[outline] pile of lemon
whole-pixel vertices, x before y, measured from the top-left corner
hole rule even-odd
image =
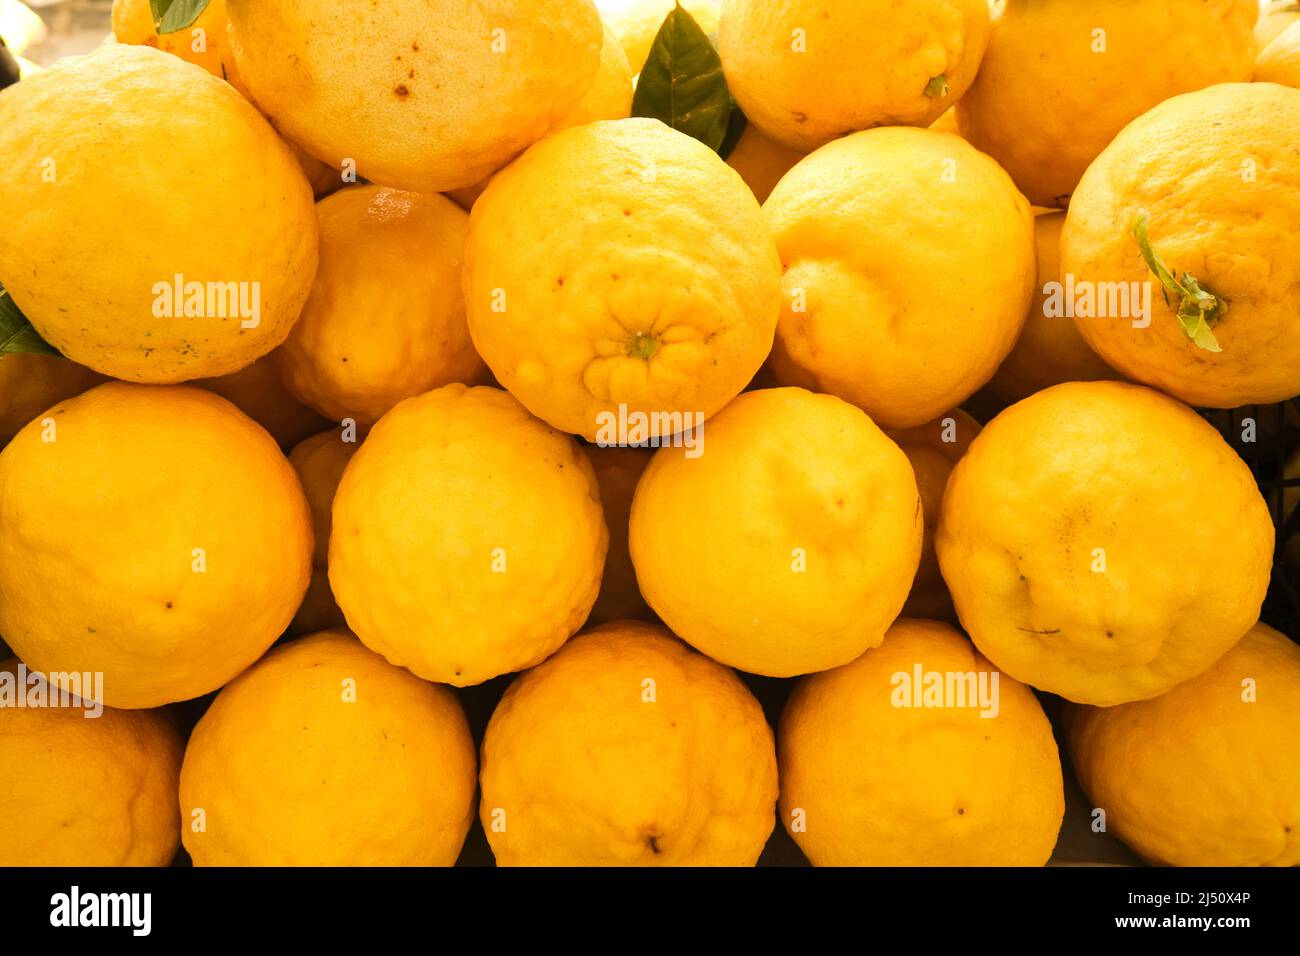
[[[195,21],[164,0],[116,0],[112,41],[0,92],[0,308],[0,634],[17,657],[0,666],[0,864],[168,864],[182,841],[196,865],[451,865],[476,815],[500,864],[754,865],[779,822],[815,865],[1043,865],[1053,853],[1064,813],[1063,750],[1090,800],[1092,824],[1157,864],[1231,865],[1300,863],[1300,647],[1259,621],[1276,550],[1274,518],[1234,444],[1192,410],[1288,401],[1300,386],[1300,8],[1238,0],[692,0],[373,3],[362,0],[211,0]],[[457,690],[516,672],[476,749]],[[28,673],[95,690],[103,715],[33,704]],[[742,673],[793,680],[775,733]],[[190,733],[171,705],[216,693]],[[709,109],[673,109],[712,88]],[[646,107],[669,89],[669,115]]]

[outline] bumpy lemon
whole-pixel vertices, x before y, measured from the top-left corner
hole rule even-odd
[[[184,844],[197,866],[449,866],[456,860],[473,819],[476,757],[464,711],[450,689],[426,683],[370,652],[346,631],[329,631],[284,644],[221,691],[190,737],[179,779]]]
[[[845,666],[800,680],[783,712],[778,733],[781,820],[811,862],[819,866],[1041,866],[1052,853],[1064,813],[1062,770],[1050,724],[1031,690],[993,668],[953,627],[932,621],[903,619],[891,627],[883,643]]]
[[[807,154],[789,148],[768,137],[755,124],[748,124],[727,159],[727,163],[739,173],[760,203],[765,202],[780,179]]]
[[[333,597],[328,580],[328,545],[331,533],[333,500],[345,469],[358,447],[357,442],[348,440],[346,434],[337,428],[307,438],[291,450],[289,459],[300,479],[311,511],[315,545],[311,583],[288,630],[291,635],[302,635],[344,626],[345,620]]]
[[[227,84],[172,56],[145,47],[110,44],[85,57],[73,57],[0,93],[0,150],[13,173],[0,180],[0,206],[16,213],[0,237],[0,280],[39,333],[68,358],[116,378],[139,382],[168,383],[232,373],[284,341],[305,300],[316,268],[316,228],[311,191],[289,149],[260,114]]]
[[[940,572],[934,542],[944,492],[950,473],[981,429],[979,423],[963,410],[956,409],[935,420],[913,428],[887,432],[889,438],[899,445],[913,469],[922,505],[924,532],[920,563],[902,615],[909,617],[956,621],[955,610]]]
[[[1060,239],[1066,216],[1063,212],[1039,214],[1035,219],[1038,270],[1037,291],[1027,313],[1026,321],[1015,346],[986,386],[986,390],[1004,404],[1013,403],[1050,386],[1067,382],[1117,379],[1118,375],[1083,340],[1073,320],[1063,310],[1067,295],[1060,271]]]
[[[647,416],[650,438],[682,430],[683,416],[712,415],[740,392],[768,355],[779,310],[780,263],[757,202],[738,175],[704,144],[649,118],[594,123],[562,132],[539,143],[494,179],[472,211],[463,282],[473,343],[499,381],[534,414],[559,429],[595,440],[606,422],[621,420],[620,407],[630,416]]]
[[[772,734],[759,705],[734,672],[689,649],[660,626],[637,622],[615,622],[575,637],[552,658],[512,683],[492,716],[482,746],[480,817],[499,865],[753,866],[774,826],[777,770]]]
[[[209,0],[204,10],[188,29],[160,35],[155,28],[150,0],[113,0],[111,18],[113,34],[118,43],[150,46],[179,57],[240,88],[238,72],[227,34],[228,26],[225,0]]]
[[[298,401],[284,386],[273,352],[236,372],[216,378],[195,380],[190,384],[210,391],[226,399],[267,430],[282,448],[291,448],[308,437],[328,427],[330,422],[317,412]]]
[[[509,394],[493,388],[450,385],[399,404],[377,424],[347,467],[335,497],[328,563],[331,586],[351,628],[367,646],[425,679],[465,686],[538,664],[578,630],[596,599],[608,541],[595,478],[589,461],[575,441],[532,418]]]
[[[258,658],[286,627],[308,586],[312,542],[309,510],[297,478],[271,437],[226,401],[203,390],[108,383],[58,405],[24,428],[0,454],[0,635],[31,668],[45,673],[103,672],[103,702],[115,707],[144,708],[196,697],[220,687]]]
[[[20,707],[0,705],[0,765],[11,769],[0,792],[0,812],[9,824],[0,845],[0,866],[166,866],[180,844],[180,823],[176,797],[183,744],[180,732],[169,717],[160,711],[127,711],[105,708],[95,718],[79,707]],[[6,680],[18,680],[18,660],[0,662]]]
[[[486,369],[470,341],[460,280],[469,217],[442,195],[409,193],[366,184],[339,192],[319,203],[320,265],[312,292],[295,327],[276,358],[289,391],[335,422],[350,418],[367,428],[400,401],[452,382],[477,383],[486,377]]]
[[[0,447],[34,417],[62,400],[78,395],[102,379],[84,367],[58,356],[27,353],[0,353]]]
[[[472,4],[449,0],[391,6],[318,0],[227,0],[231,37],[240,74],[256,103],[289,138],[332,167],[353,160],[358,175],[385,186],[421,192],[438,192],[478,183],[555,126],[588,93],[599,66],[603,24],[589,0],[481,0]]]
[[[583,125],[598,120],[624,119],[630,116],[633,92],[633,74],[619,41],[606,28],[601,49],[600,65],[591,88],[577,106],[558,123],[554,131]],[[448,192],[448,196],[468,212],[491,181],[489,177],[478,183]]]
[[[1064,715],[1068,748],[1079,780],[1098,808],[1105,810],[1108,829],[1153,864],[1184,866],[1293,866],[1300,862],[1300,736],[1300,648],[1274,629],[1259,623],[1207,671],[1155,699],[1108,708],[1068,706]]]
[[[1256,26],[1255,33],[1259,48],[1262,50],[1293,24],[1300,20],[1300,4],[1293,0],[1269,0],[1262,11]]]
[[[705,427],[703,453],[690,458],[682,448],[661,448],[639,483],[631,512],[630,545],[641,593],[673,632],[716,660],[755,674],[785,677],[843,665],[879,642],[903,605],[917,569],[923,537],[923,517],[916,482],[906,457],[861,411],[833,397],[787,388],[745,392]]]
[[[903,429],[924,423],[959,405],[989,379],[1016,342],[1033,295],[1035,280],[1034,229],[1030,208],[1000,167],[957,137],[927,130],[892,128],[860,132],[822,148],[797,165],[780,182],[764,206],[785,267],[782,312],[771,364],[781,383],[834,394],[861,407],[881,426]]]
[[[1276,83],[1300,89],[1300,22],[1296,22],[1263,49],[1256,63],[1255,81]]]
[[[1090,0],[1007,0],[997,16],[978,77],[956,110],[963,135],[1002,165],[1032,202],[1041,206],[1066,206],[1086,168],[1131,120],[1170,97],[1216,84],[1250,79],[1256,53],[1253,31],[1259,8],[1255,0]]]
[[[607,27],[617,38],[634,74],[639,74],[647,60],[655,39],[666,18],[677,4],[677,0],[594,0]],[[721,0],[686,0],[680,6],[692,16],[706,34],[715,35],[718,28]]]
[[[1278,401],[1300,393],[1300,186],[1300,157],[1291,132],[1300,126],[1300,90],[1267,83],[1227,84],[1168,100],[1128,126],[1089,169],[1073,199],[1062,238],[1062,272],[1093,288],[1135,288],[1132,284],[1152,285],[1150,324],[1131,309],[1106,307],[1104,317],[1075,317],[1083,338],[1106,362],[1130,378],[1159,388],[1191,404],[1220,408]],[[1134,226],[1147,221],[1150,250],[1187,290],[1198,286],[1204,300],[1200,305],[1183,291],[1166,291],[1145,260]],[[1212,341],[1193,340],[1179,310],[1205,315]]]
[[[936,542],[940,564],[963,626],[986,656],[1017,679],[1077,702],[1107,706],[1156,696],[1205,670],[1257,620],[1270,575],[1274,535],[1268,509],[1248,468],[1210,425],[1185,406],[1150,389],[1114,382],[1060,384],[1016,404],[988,424],[949,477]]]
[[[609,535],[609,543],[599,594],[588,619],[590,625],[616,620],[653,617],[640,592],[628,545],[630,513],[636,487],[652,457],[651,451],[639,448],[589,446],[586,450],[596,477]]]
[[[745,115],[768,135],[791,148],[807,152],[856,130],[899,124],[927,126],[958,101],[973,82],[988,40],[990,16],[986,0],[755,0],[724,0],[717,45],[728,84]]]

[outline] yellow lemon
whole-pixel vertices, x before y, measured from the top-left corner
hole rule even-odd
[[[1107,828],[1152,864],[1211,867],[1292,866],[1300,863],[1300,727],[1300,647],[1272,628],[1258,623],[1209,670],[1154,699],[1105,708],[1068,705],[1064,715],[1068,749],[1080,783],[1106,816]]]
[[[789,148],[768,137],[755,124],[748,124],[727,159],[727,163],[738,172],[760,203],[764,203],[781,178],[807,154]]]
[[[345,619],[333,597],[328,579],[327,566],[328,547],[332,525],[332,505],[342,474],[358,447],[357,442],[346,440],[343,430],[333,429],[306,439],[292,449],[288,458],[300,478],[311,512],[315,543],[312,577],[302,603],[288,629],[291,635],[296,636],[345,626]]]
[[[228,25],[225,0],[210,0],[203,11],[188,29],[160,35],[155,28],[150,0],[113,0],[111,15],[113,36],[119,43],[150,46],[179,57],[240,88],[238,73],[228,36]]]
[[[1041,207],[1066,206],[1085,170],[1130,121],[1172,96],[1220,83],[1250,79],[1256,53],[1253,31],[1258,0],[1192,0],[1008,0],[996,18],[979,75],[956,109],[962,134],[1003,166],[1030,200]]]
[[[473,817],[476,755],[463,709],[450,689],[426,683],[369,651],[346,631],[329,631],[292,641],[278,648],[222,690],[191,734],[180,775],[180,807],[187,821],[202,820],[203,826],[186,825],[182,839],[196,866],[449,866],[456,861]]]
[[[103,379],[84,367],[58,356],[28,353],[0,353],[0,447],[35,417],[60,401],[78,395]]]
[[[1268,0],[1261,13],[1255,29],[1255,33],[1259,48],[1262,50],[1294,23],[1300,20],[1300,4],[1293,0]]]
[[[637,487],[631,515],[630,547],[642,595],[672,631],[717,661],[754,673],[781,678],[842,665],[878,643],[904,604],[918,565],[923,537],[923,518],[916,482],[906,456],[859,410],[831,396],[784,388],[745,393],[705,426],[703,453],[689,457],[686,449],[669,447],[659,450]]]
[[[1086,343],[1065,310],[1065,289],[1060,272],[1060,239],[1066,216],[1063,212],[1039,214],[1035,219],[1038,272],[1037,291],[1028,311],[1026,321],[1016,344],[987,385],[986,390],[1004,405],[1013,403],[1050,386],[1067,382],[1115,379],[1119,377]]]
[[[196,697],[219,688],[260,656],[287,626],[308,584],[312,539],[309,511],[296,475],[269,435],[227,402],[203,390],[108,383],[62,403],[22,430],[0,454],[0,635],[31,668],[48,673],[103,672],[103,702],[115,707],[144,708]]]
[[[1248,468],[1210,425],[1187,407],[1152,390],[1121,382],[1068,383],[1042,391],[1006,410],[986,426],[948,479],[936,542],[939,561],[963,625],[983,654],[1016,679],[1077,702],[1106,706],[1153,697],[1205,670],[1255,623],[1269,581],[1274,535],[1268,509]]]
[[[524,6],[509,0],[481,0],[472,4],[446,0],[392,7],[334,0],[227,0],[231,37],[240,74],[256,103],[290,139],[333,168],[351,160],[358,175],[385,186],[421,192],[437,192],[478,183],[543,135],[575,107],[591,87],[600,62],[602,23],[590,0],[532,0]]]
[[[610,120],[626,118],[630,115],[633,92],[633,75],[619,42],[606,27],[604,34],[599,68],[590,90],[572,111],[563,118],[552,132],[583,125],[598,120]],[[477,184],[449,191],[447,195],[468,212],[491,180],[490,176]]]
[[[912,467],[920,496],[924,523],[924,533],[920,562],[912,588],[902,612],[903,616],[956,621],[955,610],[940,572],[934,542],[943,496],[949,475],[981,429],[979,423],[963,410],[956,409],[935,420],[909,429],[895,430],[886,433],[903,451]]]
[[[425,679],[464,686],[535,665],[557,649],[585,620],[597,595],[608,539],[592,466],[575,441],[532,418],[510,395],[497,389],[451,385],[400,403],[376,425],[345,471],[335,497],[328,563],[331,586],[351,628],[367,646]]]
[[[474,345],[498,379],[527,409],[556,428],[596,440],[608,423],[645,416],[648,436],[671,435],[700,416],[712,415],[741,391],[768,355],[779,309],[780,262],[756,201],[739,176],[707,146],[652,119],[598,122],[561,132],[539,143],[495,178],[472,211],[463,284]]]
[[[773,829],[778,774],[772,734],[759,705],[733,671],[687,648],[659,625],[617,621],[577,636],[545,663],[521,676],[509,687],[489,722],[482,748],[480,817],[499,866],[753,866]]]
[[[1256,63],[1255,81],[1276,83],[1300,89],[1300,20],[1288,28],[1262,50]]]
[[[319,203],[320,265],[313,288],[299,320],[276,358],[289,391],[334,422],[349,418],[367,428],[401,400],[453,382],[477,383],[486,377],[486,369],[470,341],[459,282],[469,217],[445,196],[404,192],[366,184],[340,191]]]
[[[1300,393],[1300,193],[1300,157],[1291,133],[1300,126],[1300,90],[1264,83],[1222,85],[1168,100],[1129,125],[1093,164],[1074,195],[1062,238],[1062,272],[1088,288],[1131,290],[1127,310],[1120,299],[1095,309],[1096,318],[1076,313],[1076,323],[1085,341],[1110,365],[1132,379],[1161,389],[1190,404],[1218,408],[1279,401]],[[1149,316],[1131,307],[1134,297],[1143,287],[1150,292]]]
[[[816,866],[1041,866],[1053,851],[1065,809],[1061,766],[1051,727],[1031,689],[998,672],[953,627],[932,621],[901,619],[891,627],[882,644],[842,667],[799,680],[782,714],[778,734],[781,820],[810,861]]]
[[[145,47],[110,44],[85,57],[73,57],[0,93],[0,151],[15,172],[0,179],[0,206],[16,213],[0,237],[0,280],[37,331],[66,357],[113,377],[140,382],[165,383],[231,374],[283,342],[306,299],[316,267],[316,228],[311,191],[291,153],[269,124],[227,84],[176,58]]]
[[[189,384],[212,392],[226,399],[267,430],[282,448],[290,448],[330,425],[328,420],[296,399],[284,386],[273,352],[238,371],[221,377],[195,380]]]
[[[892,128],[860,132],[822,148],[798,164],[780,182],[764,206],[785,267],[783,307],[771,364],[781,383],[834,394],[861,407],[883,427],[904,428],[922,424],[959,405],[989,379],[1016,342],[1033,295],[1035,271],[1033,218],[1027,203],[997,164],[957,137],[927,130]]]
[[[180,821],[176,798],[183,745],[181,734],[170,718],[161,711],[128,711],[105,708],[95,717],[80,707],[19,707],[10,702],[0,708],[0,765],[10,770],[0,791],[0,813],[9,824],[0,845],[0,866],[166,866],[180,845]],[[5,681],[19,681],[19,661],[0,662]],[[19,695],[25,693],[22,683],[16,683]]]
[[[589,446],[585,450],[591,462],[596,477],[609,535],[609,543],[599,594],[587,621],[593,625],[615,620],[652,618],[652,614],[640,592],[630,554],[628,541],[631,506],[637,484],[652,458],[651,452],[638,448]]]
[[[928,126],[962,97],[974,79],[988,41],[990,16],[986,0],[735,0],[724,0],[717,45],[728,84],[745,115],[768,135],[792,149],[807,152],[854,131],[888,125]]]
[[[596,5],[608,29],[617,37],[633,74],[639,74],[644,66],[660,29],[667,16],[675,7],[677,0],[596,0]],[[706,34],[717,35],[721,0],[686,0],[679,5],[692,16]]]

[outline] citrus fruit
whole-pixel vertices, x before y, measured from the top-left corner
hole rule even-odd
[[[798,681],[782,715],[778,731],[781,820],[810,861],[816,866],[1041,866],[1052,853],[1065,809],[1061,765],[1050,725],[1032,690],[994,669],[953,627],[932,621],[901,619],[890,628],[882,644],[848,664]]]
[[[939,568],[933,542],[948,476],[980,430],[978,422],[963,410],[956,409],[930,422],[908,429],[890,431],[886,433],[904,452],[913,470],[921,501],[924,531],[920,562],[910,593],[903,609],[902,616],[955,621],[955,611]]]
[[[1107,828],[1150,863],[1179,866],[1293,866],[1300,862],[1300,741],[1295,732],[1300,723],[1300,647],[1267,625],[1258,624],[1208,670],[1157,698],[1108,708],[1068,706],[1064,714],[1068,749],[1079,780],[1098,808],[1105,811]]]
[[[592,466],[575,441],[532,418],[509,394],[493,388],[451,385],[402,402],[378,422],[347,467],[335,497],[328,563],[332,590],[351,628],[367,646],[425,679],[463,686],[538,664],[580,628],[596,598],[608,540]]]
[[[299,321],[275,357],[290,393],[335,422],[349,417],[365,428],[371,425],[401,400],[453,382],[477,383],[487,374],[470,340],[459,282],[469,217],[442,195],[408,193],[369,184],[342,190],[319,203],[320,267]]]
[[[1261,13],[1255,29],[1255,33],[1259,49],[1263,50],[1285,30],[1300,19],[1300,4],[1293,0],[1267,0]]]
[[[1205,670],[1249,629],[1257,617],[1269,581],[1274,533],[1268,509],[1248,468],[1213,428],[1189,408],[1153,390],[1113,381],[1056,385],[1013,406],[988,423],[949,477],[936,542],[940,565],[962,623],[983,654],[1016,679],[1077,702],[1107,706],[1156,696]]]
[[[734,672],[688,648],[660,626],[639,622],[612,622],[578,636],[547,661],[520,677],[509,687],[489,722],[482,748],[480,817],[499,866],[753,866],[773,828],[778,774],[772,734],[759,705]]]
[[[1300,21],[1297,21],[1262,50],[1256,63],[1255,82],[1272,82],[1300,89]]]
[[[12,769],[0,791],[0,812],[10,824],[0,845],[0,866],[166,866],[172,859],[181,840],[176,796],[183,743],[179,730],[162,711],[129,711],[103,708],[97,717],[78,707],[0,706],[0,765]],[[0,663],[0,670],[16,681],[20,673],[17,658]]]
[[[1048,387],[1066,382],[1115,379],[1119,376],[1086,344],[1073,321],[1064,310],[1065,287],[1060,274],[1060,238],[1066,217],[1064,212],[1043,213],[1035,217],[1038,272],[1037,290],[1019,338],[985,389],[1004,404],[1010,404]]]
[[[738,175],[704,144],[649,118],[592,123],[548,137],[498,175],[473,207],[463,286],[473,342],[496,377],[531,412],[558,429],[596,440],[605,422],[625,414],[648,418],[648,437],[670,435],[717,411],[741,391],[768,355],[779,309],[780,263],[756,200]]]
[[[226,399],[267,430],[282,448],[290,448],[330,425],[328,420],[296,399],[284,386],[273,352],[238,371],[221,377],[195,380],[189,384],[212,392]]]
[[[962,135],[1004,167],[1031,202],[1044,207],[1066,206],[1085,170],[1130,121],[1172,96],[1221,83],[1250,79],[1256,53],[1253,29],[1258,11],[1257,0],[1097,0],[1083,4],[1067,0],[1007,0],[996,17],[978,77],[956,108]]]
[[[615,620],[651,618],[652,614],[640,592],[630,554],[628,541],[630,514],[635,489],[653,455],[649,450],[637,448],[589,446],[585,450],[591,462],[596,478],[609,536],[609,542],[599,594],[587,621],[593,625]]]
[[[1093,288],[1150,289],[1150,314],[1134,318],[1135,309],[1105,307],[1095,319],[1076,313],[1076,323],[1085,341],[1109,364],[1132,379],[1160,388],[1190,404],[1219,408],[1275,402],[1300,393],[1300,232],[1300,157],[1289,131],[1300,126],[1300,90],[1265,83],[1227,84],[1169,99],[1129,125],[1093,164],[1074,195],[1062,238],[1062,272]],[[1182,134],[1195,127],[1196,137]]]
[[[58,402],[81,393],[101,380],[95,373],[60,356],[16,352],[0,354],[0,447],[35,417]]]
[[[639,74],[647,61],[655,39],[665,19],[677,4],[677,0],[596,0],[596,5],[608,29],[617,37],[633,74]],[[721,0],[686,0],[680,6],[688,12],[706,34],[715,35],[718,29]]]
[[[783,678],[845,664],[879,641],[903,605],[917,569],[923,537],[923,520],[916,482],[906,457],[861,411],[836,398],[790,388],[746,392],[706,425],[704,453],[692,458],[681,448],[660,449],[638,484],[631,515],[630,548],[642,595],[673,632],[713,659],[752,673]]]
[[[268,434],[226,401],[201,389],[108,383],[61,403],[24,428],[0,454],[0,634],[30,668],[44,673],[103,672],[103,702],[114,707],[143,708],[196,697],[220,687],[259,657],[288,624],[308,584],[312,543],[309,511],[295,473]]]
[[[350,159],[358,175],[381,185],[420,192],[437,192],[478,183],[548,131],[586,95],[600,66],[601,20],[589,0],[533,0],[522,6],[510,0],[481,0],[472,4],[451,0],[383,7],[354,0],[227,0],[231,37],[241,77],[255,101],[285,135],[326,164],[338,168]]]
[[[755,124],[747,124],[726,162],[738,172],[760,203],[765,202],[780,179],[804,157],[804,153],[789,148],[768,137]]]
[[[155,26],[150,0],[113,0],[111,18],[113,36],[119,43],[150,46],[179,57],[240,88],[237,69],[227,34],[228,26],[225,0],[210,0],[191,26],[182,30],[160,35]]]
[[[472,821],[476,757],[463,709],[450,689],[426,683],[371,652],[346,631],[328,631],[283,644],[222,690],[196,727],[186,749],[180,779],[183,842],[197,866],[448,866],[455,862]]]
[[[922,424],[957,406],[984,384],[1013,347],[1032,299],[1035,280],[1033,219],[1028,205],[998,165],[956,136],[917,129],[891,128],[856,133],[820,149],[794,167],[775,188],[764,207],[784,265],[782,312],[771,363],[781,383],[834,394],[861,407],[882,427],[904,428]]]
[[[139,382],[168,383],[232,373],[252,362],[285,339],[306,298],[316,266],[316,234],[311,192],[292,154],[270,126],[234,89],[191,65],[147,47],[110,44],[85,57],[72,57],[0,94],[0,149],[17,172],[0,181],[0,206],[23,211],[0,236],[0,280],[41,336],[70,359],[114,377]]]
[[[888,125],[927,126],[960,99],[976,76],[988,37],[990,17],[986,0],[755,0],[724,0],[718,34],[718,47],[728,86],[747,117],[768,135],[792,149],[807,152],[854,131]]]
[[[300,479],[311,511],[315,544],[311,582],[300,606],[288,629],[290,635],[295,636],[343,627],[345,620],[333,597],[328,578],[328,547],[332,524],[332,503],[342,475],[358,446],[355,441],[346,441],[341,430],[333,429],[305,439],[289,452],[289,459]]]

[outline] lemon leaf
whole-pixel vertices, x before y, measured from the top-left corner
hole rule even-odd
[[[21,352],[39,354],[58,355],[61,354],[42,339],[16,305],[7,291],[0,285],[0,354]]]
[[[207,8],[209,0],[149,0],[155,28],[160,35],[180,31],[190,27]]]
[[[723,73],[720,58],[708,36],[689,13],[678,4],[666,17],[657,34],[637,84],[632,107],[632,116],[653,118],[704,143],[715,151],[720,151],[726,141],[732,114],[732,101]]]

